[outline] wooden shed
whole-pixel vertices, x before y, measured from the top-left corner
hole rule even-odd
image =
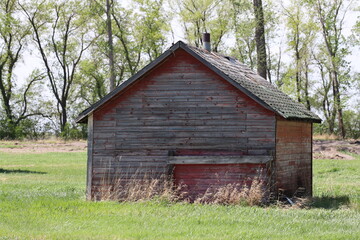
[[[281,188],[289,197],[299,188],[305,189],[307,195],[312,195],[312,123],[322,121],[318,116],[309,111],[302,105],[293,100],[250,69],[233,58],[191,46],[179,41],[171,47],[158,58],[78,116],[77,123],[88,123],[88,152],[87,195],[88,199],[96,198],[98,188],[109,173],[113,177],[129,176],[157,178],[164,174],[172,174],[174,181],[185,183],[191,196],[203,193],[210,186],[220,186],[230,183],[246,183],[261,173],[275,194]]]

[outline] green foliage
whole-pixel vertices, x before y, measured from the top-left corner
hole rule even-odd
[[[163,0],[134,0],[125,5],[117,1],[113,1],[110,6],[113,43],[114,66],[116,86],[132,76],[144,66],[159,56],[164,50],[166,46],[166,35],[169,31],[169,18],[165,13]],[[93,14],[90,21],[93,26],[93,32],[96,36],[96,40],[89,50],[90,54],[80,63],[80,73],[77,77],[77,87],[79,90],[77,96],[84,101],[86,106],[89,106],[104,96],[109,90],[110,67],[109,66],[109,51],[107,22],[105,21],[106,9],[106,5],[105,1],[92,1],[91,10]]]
[[[34,137],[30,130],[26,130],[34,125],[32,121],[28,119],[29,117],[42,114],[38,111],[39,106],[36,102],[36,97],[34,93],[34,87],[40,88],[41,84],[42,76],[38,71],[34,70],[27,79],[18,79],[16,75],[16,67],[20,62],[31,33],[29,30],[29,25],[26,21],[22,21],[21,14],[19,10],[18,2],[13,0],[5,0],[0,2],[0,105],[0,120],[1,124],[0,129],[0,139],[6,139],[23,138],[27,133],[30,137]]]
[[[173,10],[180,19],[183,29],[185,33],[185,37],[189,43],[202,48],[202,34],[206,32],[211,33],[211,46],[214,51],[219,51],[223,44],[225,35],[231,30],[231,21],[229,21],[229,13],[231,8],[230,1],[208,0],[199,1],[191,0],[187,0],[183,1],[179,0],[173,0],[169,2],[173,5]]]
[[[360,18],[358,15],[358,19],[355,25],[353,26],[351,40],[351,44],[356,47],[360,48]],[[359,12],[360,12],[360,6],[359,8],[355,10]]]
[[[64,128],[64,130],[60,133],[60,137],[65,140],[73,140],[86,139],[87,137],[87,129],[85,125],[80,125],[80,127],[72,126],[68,123],[67,123]]]
[[[356,139],[360,139],[360,108],[359,108],[355,110],[345,110],[344,113],[344,121],[346,128],[347,136],[350,138]]]
[[[76,98],[79,98],[86,102],[86,105],[91,105],[106,95],[107,91],[107,81],[108,75],[102,59],[96,58],[90,59],[85,59],[80,62],[80,66],[79,73],[76,77],[75,83],[78,90]],[[83,111],[80,108],[79,111]],[[85,108],[86,106],[81,106]]]
[[[95,40],[89,29],[93,26],[88,21],[90,18],[90,13],[88,9],[88,5],[82,1],[77,0],[67,1],[55,1],[26,2],[20,6],[28,22],[30,23],[34,41],[42,62],[42,70],[46,73],[46,77],[54,102],[53,108],[57,110],[58,124],[61,132],[63,131],[68,120],[68,112],[70,112],[68,105],[70,101],[74,101],[74,85],[80,62],[85,52]]]
[[[353,110],[344,110],[343,115],[345,128],[347,133],[347,138],[354,139],[360,139],[360,111],[355,109]],[[335,124],[334,128],[334,132],[330,132],[329,129],[329,125],[328,121],[324,120],[321,124],[315,124],[314,127],[314,133],[319,135],[330,134],[334,133],[338,135],[340,134],[340,131],[337,124]]]
[[[291,91],[285,91],[299,102],[303,103],[309,110],[311,105],[310,100],[311,99],[309,95],[310,87],[314,83],[310,79],[309,75],[313,72],[310,66],[313,60],[313,50],[312,48],[315,43],[316,37],[316,33],[319,29],[311,15],[307,16],[303,16],[303,13],[307,11],[303,1],[291,1],[284,9],[286,24],[288,30],[286,35],[287,39],[288,50],[291,55],[291,61],[286,66],[285,73],[280,81],[282,88],[291,88]]]
[[[140,10],[139,17],[140,17],[137,22],[142,23],[135,25],[136,32],[135,39],[142,39],[143,43],[143,50],[146,54],[149,62],[152,61],[160,55],[164,49],[166,41],[165,34],[170,31],[170,27],[166,22],[170,20],[165,14],[164,4],[164,0],[135,0],[136,6]]]
[[[313,132],[315,135],[319,135],[332,134],[329,131],[329,127],[327,122],[326,120],[321,123],[317,124],[315,124],[313,126]]]
[[[15,139],[16,136],[14,127],[12,123],[12,122],[7,119],[4,119],[0,120],[0,139],[6,139],[4,140],[11,139]]]
[[[256,24],[253,14],[253,9],[251,1],[237,0],[231,0],[232,8],[232,26],[234,30],[236,40],[234,49],[232,49],[232,55],[236,56],[241,62],[247,65],[252,69],[254,69],[256,65],[256,56],[255,49],[256,45],[254,40],[255,36],[255,31],[254,31]]]
[[[46,133],[47,132],[42,130],[38,125],[38,120],[36,119],[28,118],[23,120],[18,124],[16,125],[12,122],[7,119],[0,119],[0,139],[4,140],[23,139],[41,139],[45,137]]]

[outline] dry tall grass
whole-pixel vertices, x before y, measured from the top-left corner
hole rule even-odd
[[[144,201],[151,200],[155,198],[162,200],[171,201],[177,201],[182,198],[185,193],[181,191],[182,187],[181,185],[176,186],[171,178],[167,176],[163,175],[159,178],[150,178],[146,176],[139,178],[133,177],[129,179],[116,178],[109,181],[104,180],[101,186],[97,187],[95,199],[102,201]]]
[[[234,205],[240,205],[238,204],[254,206],[255,205],[259,205],[265,201],[266,191],[264,183],[258,176],[252,182],[250,186],[243,184],[244,185],[238,184],[228,184],[224,186],[216,187],[212,187],[208,188],[206,192],[201,196],[198,197],[195,201],[196,203],[211,204]]]
[[[212,186],[208,188],[204,194],[198,195],[195,199],[191,199],[185,189],[187,185],[181,184],[176,185],[171,177],[163,175],[159,178],[150,178],[145,175],[141,179],[137,173],[132,178],[128,179],[124,178],[108,179],[103,179],[101,186],[98,186],[95,192],[95,199],[102,201],[146,201],[156,199],[174,202],[180,201],[207,204],[236,205],[240,204],[253,206],[262,204],[264,201],[266,192],[266,188],[263,181],[258,176],[253,180],[250,186],[243,184],[230,184],[223,186]]]

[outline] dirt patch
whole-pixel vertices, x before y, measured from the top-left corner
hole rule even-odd
[[[86,151],[87,147],[87,141],[74,141],[70,142],[56,141],[38,141],[30,142],[26,141],[16,142],[15,141],[11,142],[5,141],[7,142],[0,142],[0,152],[13,153],[36,153],[59,152],[81,152]]]
[[[313,145],[313,158],[316,159],[336,159],[351,160],[355,159],[354,157],[347,153],[351,153],[360,155],[360,142],[358,141],[350,141],[328,140],[314,140]]]

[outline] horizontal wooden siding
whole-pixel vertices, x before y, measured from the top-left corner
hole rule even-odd
[[[312,123],[307,122],[289,121],[279,119],[277,122],[276,147],[276,183],[277,187],[284,190],[287,195],[291,197],[299,188],[305,188],[307,196],[312,194]]]
[[[179,150],[192,150],[196,151],[209,150],[225,152],[236,152],[242,155],[272,155],[275,148],[275,118],[273,113],[265,109],[210,70],[183,50],[178,50],[165,62],[94,113],[93,184],[99,185],[107,172],[112,178],[123,172],[130,174],[137,172],[148,173],[154,178],[167,173],[168,169],[166,161],[170,151]]]

